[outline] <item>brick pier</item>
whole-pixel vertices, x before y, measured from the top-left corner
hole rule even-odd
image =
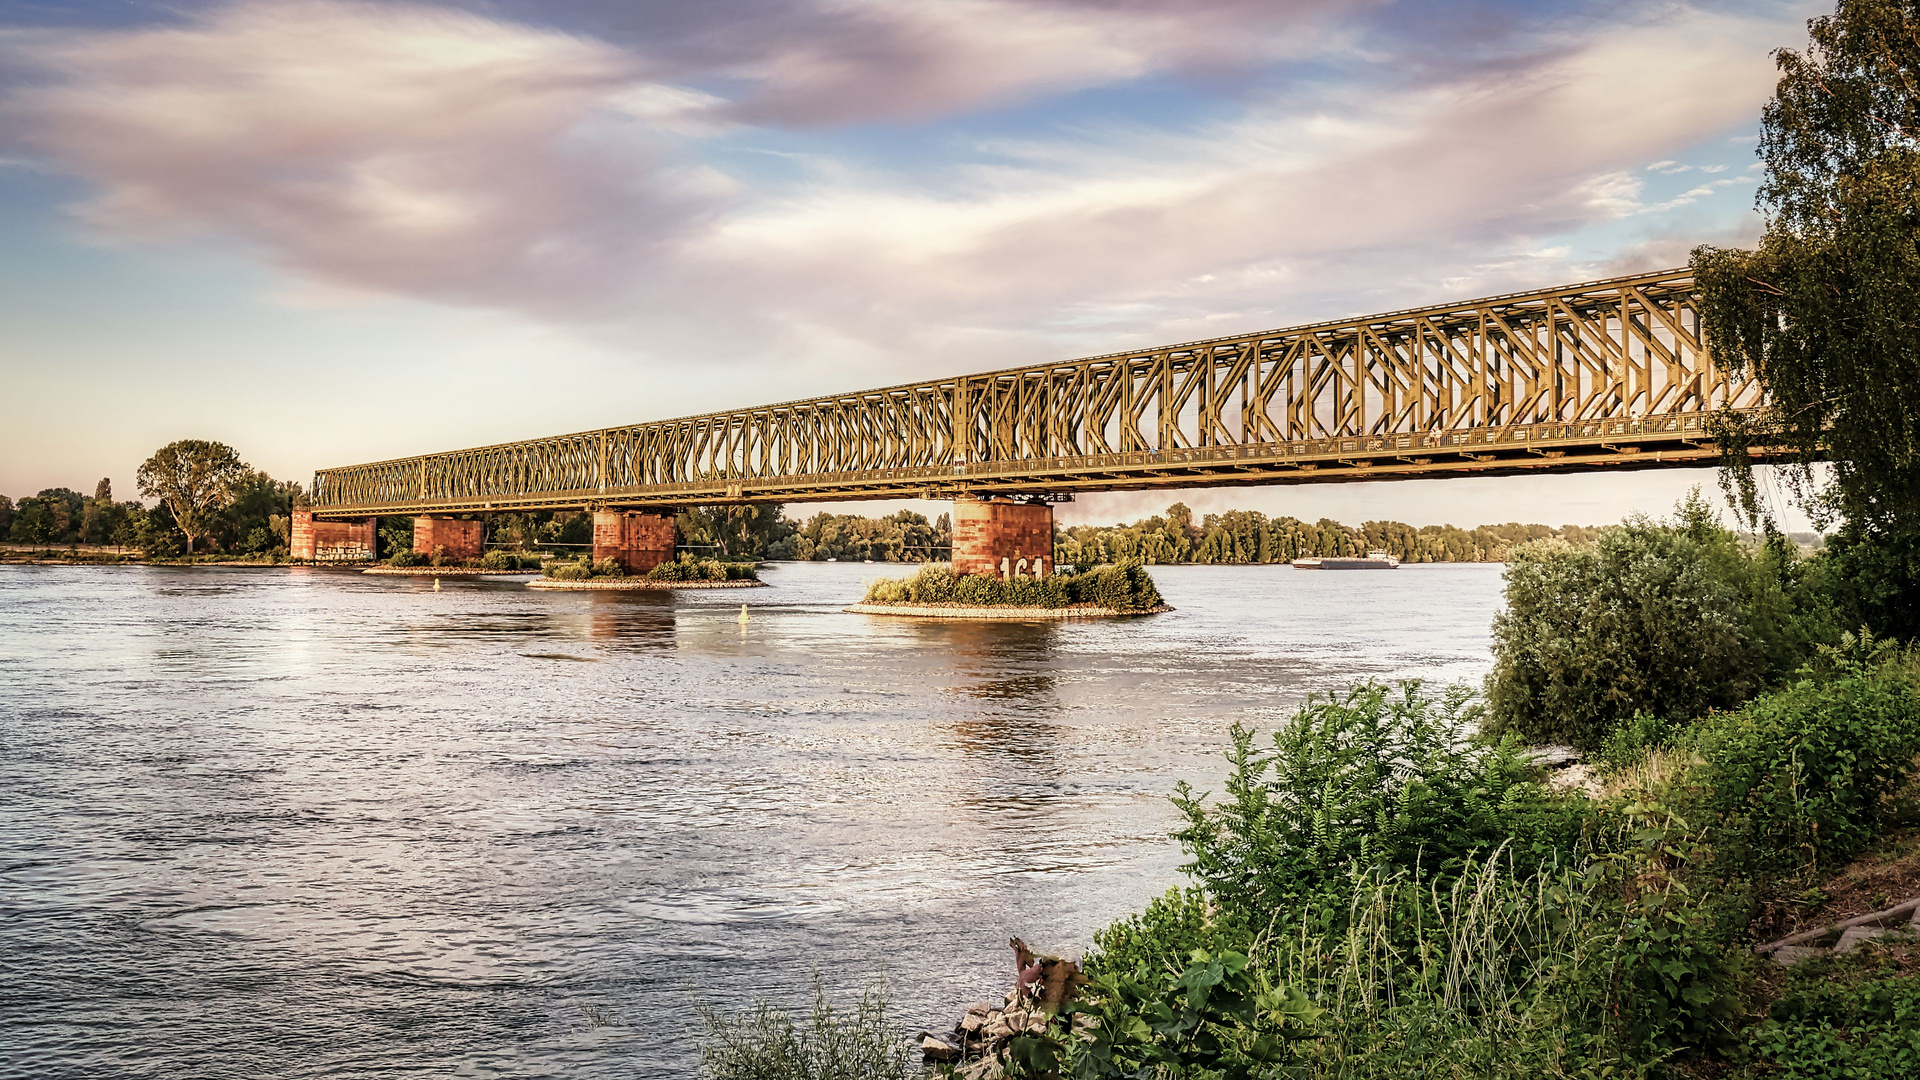
[[[294,507],[290,529],[290,554],[293,559],[322,562],[367,561],[375,558],[377,517],[348,522],[315,521],[311,507]]]
[[[1024,576],[1043,577],[1053,572],[1053,511],[1051,505],[1018,503],[998,500],[957,500],[952,504],[952,563],[956,574],[988,574],[998,577]]]
[[[484,530],[482,522],[475,520],[463,520],[450,517],[421,515],[414,518],[413,553],[431,556],[437,546],[447,558],[463,560],[480,558],[484,549]]]
[[[670,515],[643,512],[602,510],[594,513],[592,557],[595,561],[612,557],[631,573],[645,573],[661,563],[672,559],[677,538],[675,518]]]

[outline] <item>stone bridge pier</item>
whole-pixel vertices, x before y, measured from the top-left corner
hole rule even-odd
[[[592,547],[592,558],[596,561],[611,557],[630,573],[641,574],[673,558],[677,537],[676,521],[673,514],[645,511],[599,510],[594,512]]]
[[[370,517],[356,521],[316,521],[311,507],[297,506],[292,509],[289,541],[290,555],[295,560],[330,562],[369,561],[375,558],[377,518]]]
[[[1045,577],[1054,572],[1053,541],[1054,516],[1052,506],[1044,503],[1023,503],[1002,499],[961,499],[952,503],[952,565],[957,574],[986,574],[1003,578],[1017,576]]]
[[[444,516],[418,515],[414,519],[413,553],[430,557],[438,547],[446,557],[461,560],[480,558],[484,553],[484,524],[478,520],[465,520]]]

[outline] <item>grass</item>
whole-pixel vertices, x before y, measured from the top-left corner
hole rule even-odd
[[[851,1012],[836,1011],[816,978],[812,1011],[797,1021],[788,1013],[761,1001],[748,1011],[733,1014],[702,1010],[706,1033],[701,1049],[702,1073],[711,1080],[903,1080],[920,1075],[911,1065],[908,1047],[888,1025],[884,994],[876,989],[864,994]]]

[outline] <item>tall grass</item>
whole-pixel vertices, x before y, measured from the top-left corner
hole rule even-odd
[[[702,1075],[710,1080],[905,1080],[918,1074],[910,1065],[908,1047],[888,1025],[884,993],[868,990],[850,1013],[836,1011],[816,979],[812,1012],[797,1023],[790,1014],[759,1001],[750,1011],[731,1015],[709,1009],[701,1011],[707,1034],[701,1049]]]
[[[1296,1043],[1298,1075],[1314,1077],[1476,1077],[1510,1075],[1563,1075],[1566,1065],[1599,1042],[1611,1041],[1605,1010],[1592,1008],[1608,983],[1603,975],[1615,930],[1572,869],[1518,873],[1509,851],[1494,852],[1446,884],[1400,872],[1357,883],[1341,931],[1322,937],[1307,927],[1255,947],[1254,961],[1272,970],[1274,982],[1302,990],[1321,1010],[1313,1037]],[[1602,1030],[1592,1030],[1579,1019],[1597,1016]]]

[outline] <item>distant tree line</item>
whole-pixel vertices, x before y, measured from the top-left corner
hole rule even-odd
[[[305,496],[299,483],[278,480],[245,464],[228,446],[198,440],[183,440],[163,448],[139,467],[141,493],[156,502],[151,507],[138,500],[115,500],[109,479],[100,479],[91,498],[69,488],[52,488],[15,500],[0,495],[0,537],[13,543],[62,547],[81,545],[112,546],[158,559],[197,553],[285,557],[289,545],[292,506]]]
[[[1577,544],[1589,543],[1598,533],[1597,528],[1569,525],[1553,528],[1545,525],[1512,523],[1464,529],[1450,525],[1413,526],[1395,521],[1368,521],[1355,528],[1326,518],[1310,523],[1289,516],[1271,517],[1256,511],[1238,510],[1206,515],[1196,523],[1191,508],[1177,502],[1164,513],[1128,524],[1072,526],[1059,530],[1054,548],[1060,564],[1095,565],[1135,558],[1149,564],[1262,564],[1290,562],[1296,558],[1358,556],[1370,551],[1385,551],[1405,562],[1501,562],[1514,546],[1533,540],[1554,538]]]

